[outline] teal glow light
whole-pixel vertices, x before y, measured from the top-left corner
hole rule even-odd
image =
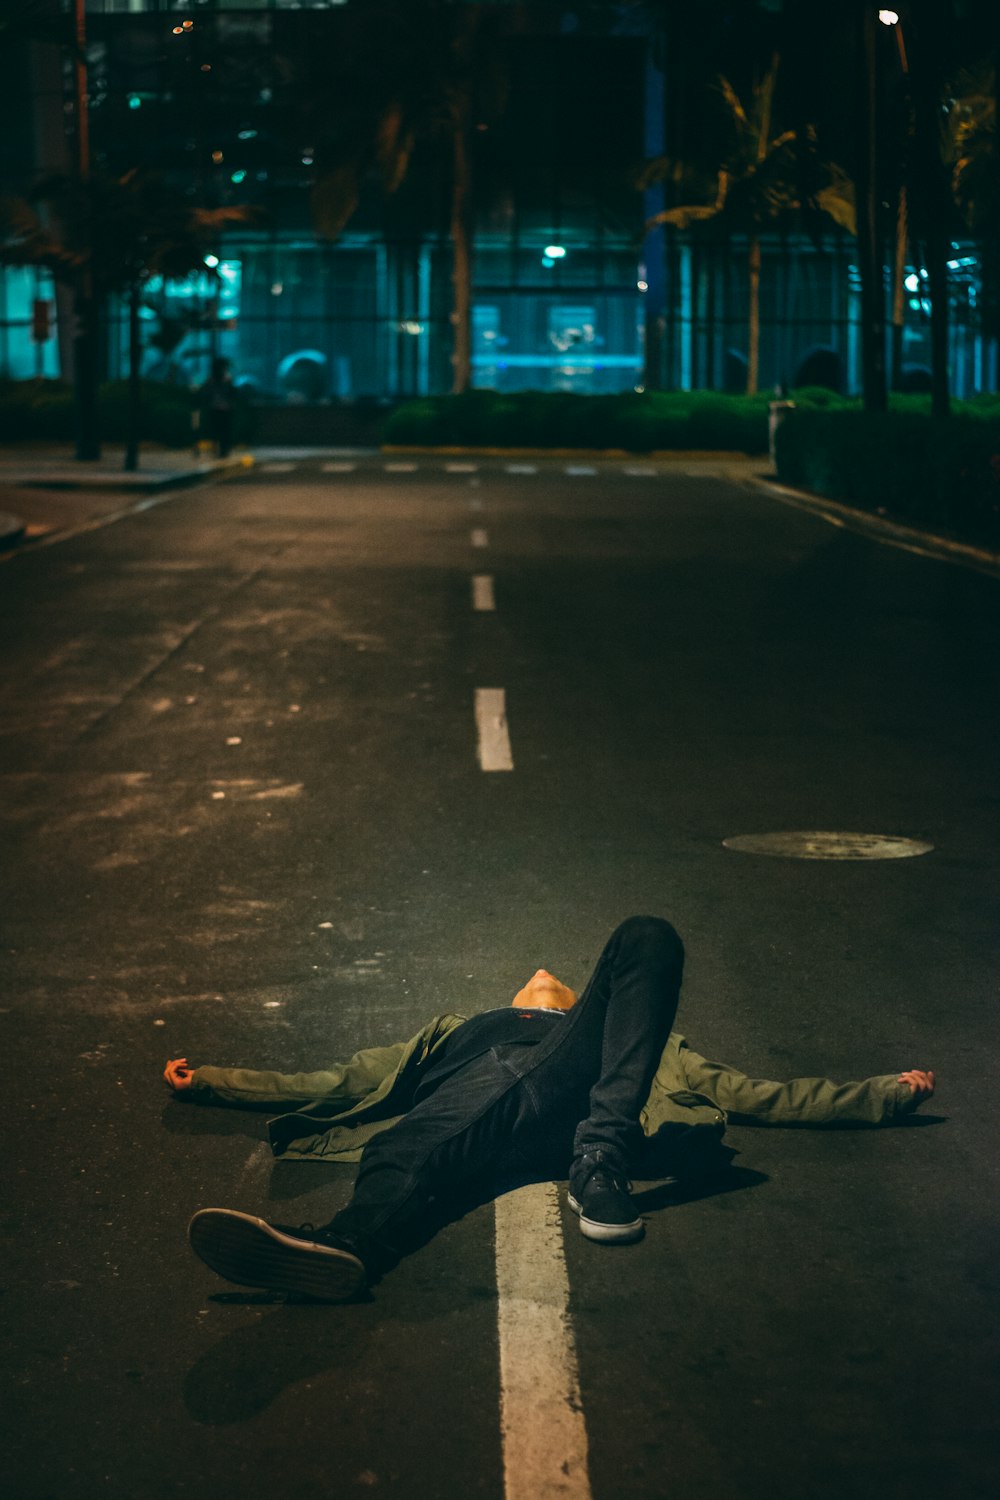
[[[552,260],[564,258],[567,254],[566,247],[559,245],[548,245],[544,251],[544,256],[552,259]]]
[[[136,110],[140,108],[142,104],[142,100],[140,95],[136,93],[133,93],[128,96],[128,105],[130,110]]]
[[[235,184],[239,184],[243,182],[246,176],[246,170],[237,170],[231,174],[231,182]]]

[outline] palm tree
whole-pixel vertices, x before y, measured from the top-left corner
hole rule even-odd
[[[455,7],[449,0],[394,0],[347,16],[348,33],[340,39],[339,59],[349,56],[352,65],[337,76],[344,86],[331,91],[329,69],[319,58],[299,60],[301,112],[315,145],[318,173],[310,198],[315,231],[331,242],[339,237],[358,208],[366,179],[375,175],[387,195],[393,195],[406,180],[418,142],[445,143],[450,163],[450,234],[452,245],[453,392],[465,391],[471,382],[472,176],[471,132],[481,113],[502,110],[505,92],[490,28],[493,23],[477,5]],[[335,93],[336,112],[329,106]]]
[[[257,217],[256,209],[240,207],[204,209],[191,206],[182,193],[156,176],[133,169],[118,177],[94,175],[84,181],[74,176],[53,176],[41,182],[28,199],[7,199],[0,202],[0,263],[45,267],[57,279],[78,288],[86,278],[93,290],[89,313],[96,333],[109,295],[116,294],[125,297],[129,310],[129,427],[124,468],[137,468],[141,388],[141,354],[139,314],[142,286],[154,275],[169,280],[207,269],[203,260],[229,223],[245,223]],[[44,220],[34,205],[43,204],[51,211]],[[99,440],[95,427],[93,446],[99,456]],[[85,405],[96,416],[96,400]],[[96,397],[96,371],[91,374]]]
[[[662,223],[684,231],[716,219],[731,232],[746,233],[748,241],[748,352],[747,395],[758,389],[760,326],[761,234],[766,228],[776,227],[805,212],[820,210],[852,233],[856,232],[853,188],[845,173],[833,163],[819,163],[814,132],[788,130],[772,135],[772,113],[779,58],[776,53],[763,77],[754,84],[749,102],[745,105],[728,79],[720,76],[717,88],[727,108],[732,143],[722,163],[710,174],[701,167],[660,157],[647,164],[637,183],[642,189],[655,181],[672,180],[676,188],[689,187],[706,201],[690,202],[664,210],[647,221],[646,230]]]
[[[998,168],[996,88],[996,68],[988,65],[976,71],[960,73],[950,93],[944,139],[944,157],[950,169],[952,195],[967,227],[978,238],[982,260],[982,295],[981,316],[984,335],[994,344],[1000,336],[1000,172]]]

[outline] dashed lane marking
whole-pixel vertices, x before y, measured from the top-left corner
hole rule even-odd
[[[489,544],[488,532],[483,528],[474,528],[471,533],[471,543],[474,548],[486,548]]]
[[[417,463],[401,462],[387,462],[384,466],[384,471],[388,473],[409,473],[416,472],[418,468]]]
[[[626,466],[623,471],[625,475],[632,477],[656,477],[658,472],[656,468],[652,466],[644,466],[637,465],[633,466]]]
[[[481,497],[477,495],[470,497],[469,504],[470,509],[476,511],[481,511],[483,508],[483,501]]]
[[[582,476],[592,476],[597,474],[597,470],[594,466],[570,465],[565,467],[565,473],[569,476],[579,477]]]
[[[475,463],[451,462],[445,464],[445,471],[449,473],[478,473],[479,465]]]
[[[355,462],[351,461],[339,461],[335,462],[326,462],[321,465],[322,472],[327,473],[346,473],[354,471],[357,466]]]
[[[287,473],[292,471],[298,466],[292,462],[270,462],[259,465],[258,472],[269,474]]]
[[[495,1201],[498,1320],[501,1387],[501,1430],[506,1500],[590,1500],[587,1433],[581,1402],[577,1358],[569,1312],[569,1290],[558,1198],[554,1183],[537,1183],[503,1195]]]
[[[483,612],[496,610],[494,587],[494,580],[492,575],[474,575],[472,579],[472,597],[474,610]]]
[[[477,688],[475,692],[474,709],[477,728],[477,751],[480,767],[485,772],[512,771],[514,767],[506,713],[505,690],[501,688]]]
[[[510,463],[505,466],[505,471],[510,474],[537,474],[538,470],[538,466],[533,464],[526,464]]]

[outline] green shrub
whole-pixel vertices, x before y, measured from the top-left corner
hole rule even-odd
[[[403,404],[384,422],[381,437],[385,444],[415,446],[466,446],[617,449],[640,452],[662,449],[724,449],[757,453],[767,450],[767,394],[750,398],[695,392],[626,392],[592,397],[574,393],[528,391],[505,393],[475,389],[461,395],[423,398]]]
[[[0,441],[70,442],[75,437],[75,408],[72,388],[64,382],[49,380],[0,382]],[[142,384],[140,439],[176,448],[192,445],[195,436],[192,424],[193,394],[187,387],[145,380]],[[128,433],[128,386],[125,380],[103,384],[99,392],[101,440],[111,443],[125,443]],[[253,441],[254,411],[244,402],[237,406],[234,424],[234,440],[241,444]]]
[[[782,481],[916,525],[945,532],[991,548],[1000,548],[1000,403],[964,404],[948,419],[936,419],[911,403],[925,398],[906,398],[886,414],[868,414],[858,409],[794,410],[778,428],[776,447],[778,475]]]

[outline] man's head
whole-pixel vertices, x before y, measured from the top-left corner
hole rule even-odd
[[[575,1004],[578,997],[575,992],[561,982],[546,970],[538,969],[528,982],[521,988],[513,998],[512,1005],[520,1009],[545,1008],[549,1009],[568,1010]]]

